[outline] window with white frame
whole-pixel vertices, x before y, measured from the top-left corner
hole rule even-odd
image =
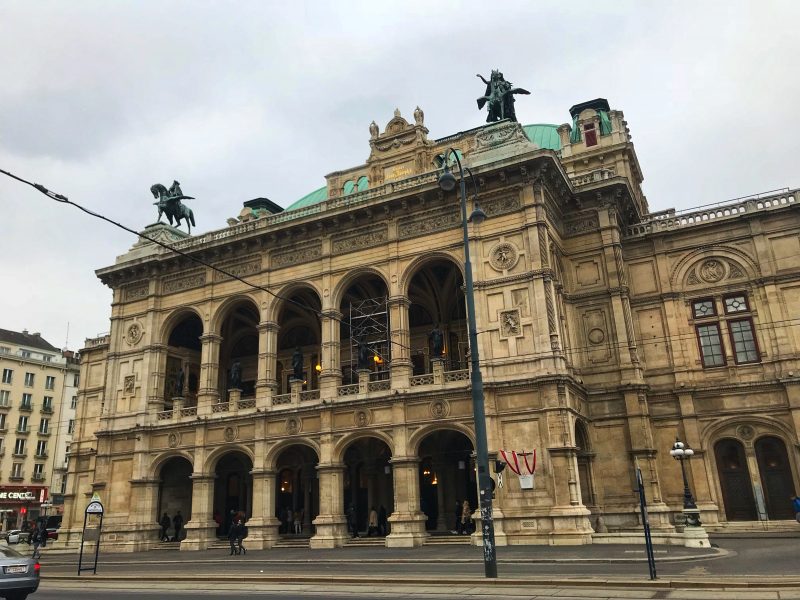
[[[49,419],[43,417],[40,421],[39,433],[45,434],[49,432],[48,430],[49,428]]]
[[[79,387],[79,384],[80,378],[79,374],[74,374],[73,379],[73,387]]]
[[[725,335],[732,351],[735,365],[761,362],[761,358],[753,321],[751,308],[745,293],[739,292],[719,296],[699,299],[692,301],[692,314],[699,346],[701,361],[704,368],[724,366],[727,362],[725,352]]]
[[[6,429],[6,416],[4,413],[0,413],[0,431],[5,431]]]
[[[45,362],[52,362],[52,355],[42,355],[42,360]]]
[[[26,416],[20,416],[18,422],[18,426],[17,430],[20,432],[27,432],[28,430],[28,417]]]
[[[55,389],[55,376],[46,376],[45,388],[49,390],[51,390]]]
[[[70,419],[68,423],[68,434],[73,434],[74,432],[75,421],[74,419]]]
[[[62,476],[60,492],[62,494],[66,494],[67,486],[67,473]]]
[[[76,409],[77,407],[77,396],[72,396],[70,407],[72,409]]]
[[[6,407],[10,405],[10,391],[8,390],[0,390],[0,406],[4,406]]]
[[[14,453],[16,455],[25,455],[26,447],[26,439],[22,438],[17,438],[15,442]]]
[[[12,463],[12,470],[11,477],[13,478],[17,478],[17,479],[22,477],[22,463]]]
[[[36,456],[47,456],[47,440],[38,440],[36,448]]]
[[[12,383],[13,375],[13,371],[12,369],[4,368],[3,370],[2,379],[2,383],[10,384]]]
[[[41,479],[43,476],[43,472],[44,464],[42,463],[35,463],[34,466],[33,477],[37,479]]]
[[[49,396],[45,396],[44,395],[43,400],[42,408],[47,411],[52,411],[53,407],[53,397]]]
[[[35,376],[34,373],[26,372],[25,374],[24,385],[30,387],[34,385]]]
[[[22,396],[22,401],[21,408],[29,410],[33,409],[32,408],[32,394],[28,393],[23,393]]]
[[[21,357],[26,358],[31,358],[31,352],[28,350],[20,350],[19,353]]]

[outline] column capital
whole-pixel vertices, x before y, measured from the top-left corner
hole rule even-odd
[[[327,309],[319,312],[320,315],[325,318],[337,320],[342,320],[343,316],[342,312],[337,309]]]
[[[342,472],[346,469],[346,465],[343,463],[327,463],[323,464],[317,464],[316,468],[318,472],[335,472],[337,471]]]
[[[251,475],[255,477],[257,476],[266,478],[273,477],[277,476],[277,471],[273,469],[254,469],[250,471]]]
[[[258,324],[257,329],[261,332],[265,331],[276,332],[280,330],[280,326],[277,322],[273,321],[265,321],[267,322],[262,322]]]
[[[396,457],[392,457],[389,461],[390,464],[394,466],[416,466],[420,464],[421,460],[419,457],[413,456],[400,456]]]
[[[214,333],[205,333],[199,337],[200,341],[203,343],[217,342],[221,342],[223,339],[221,335]]]
[[[397,306],[401,306],[410,307],[411,303],[408,297],[401,295],[392,296],[387,299],[387,303],[390,307]]]

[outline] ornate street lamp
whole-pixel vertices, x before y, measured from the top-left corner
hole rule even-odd
[[[676,442],[673,445],[670,451],[670,455],[680,463],[682,474],[684,487],[683,512],[685,516],[687,525],[692,526],[701,526],[699,511],[697,507],[688,484],[684,462],[691,459],[695,452],[687,445],[676,438]]]
[[[438,180],[438,184],[443,191],[447,192],[455,189],[457,181],[448,164],[451,155],[455,158],[459,171],[460,193],[465,261],[466,294],[471,370],[471,390],[476,439],[476,462],[478,473],[479,500],[482,526],[485,575],[488,578],[497,578],[497,573],[492,506],[492,482],[489,471],[488,453],[482,376],[480,371],[475,312],[473,277],[470,259],[468,231],[468,220],[478,225],[485,220],[486,216],[477,203],[477,188],[472,171],[462,166],[458,153],[450,147],[439,160],[443,171]],[[467,219],[467,209],[466,186],[464,172],[465,168],[471,178],[475,192],[472,215]]]

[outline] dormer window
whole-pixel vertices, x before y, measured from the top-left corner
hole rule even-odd
[[[583,126],[585,145],[589,147],[597,145],[597,134],[594,123],[585,123]]]

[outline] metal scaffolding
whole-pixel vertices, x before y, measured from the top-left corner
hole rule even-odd
[[[354,303],[350,303],[348,322],[350,334],[350,368],[352,372],[358,363],[358,345],[360,340],[367,344],[376,363],[388,366],[391,359],[391,346],[389,325],[388,296],[373,298],[367,298]]]

